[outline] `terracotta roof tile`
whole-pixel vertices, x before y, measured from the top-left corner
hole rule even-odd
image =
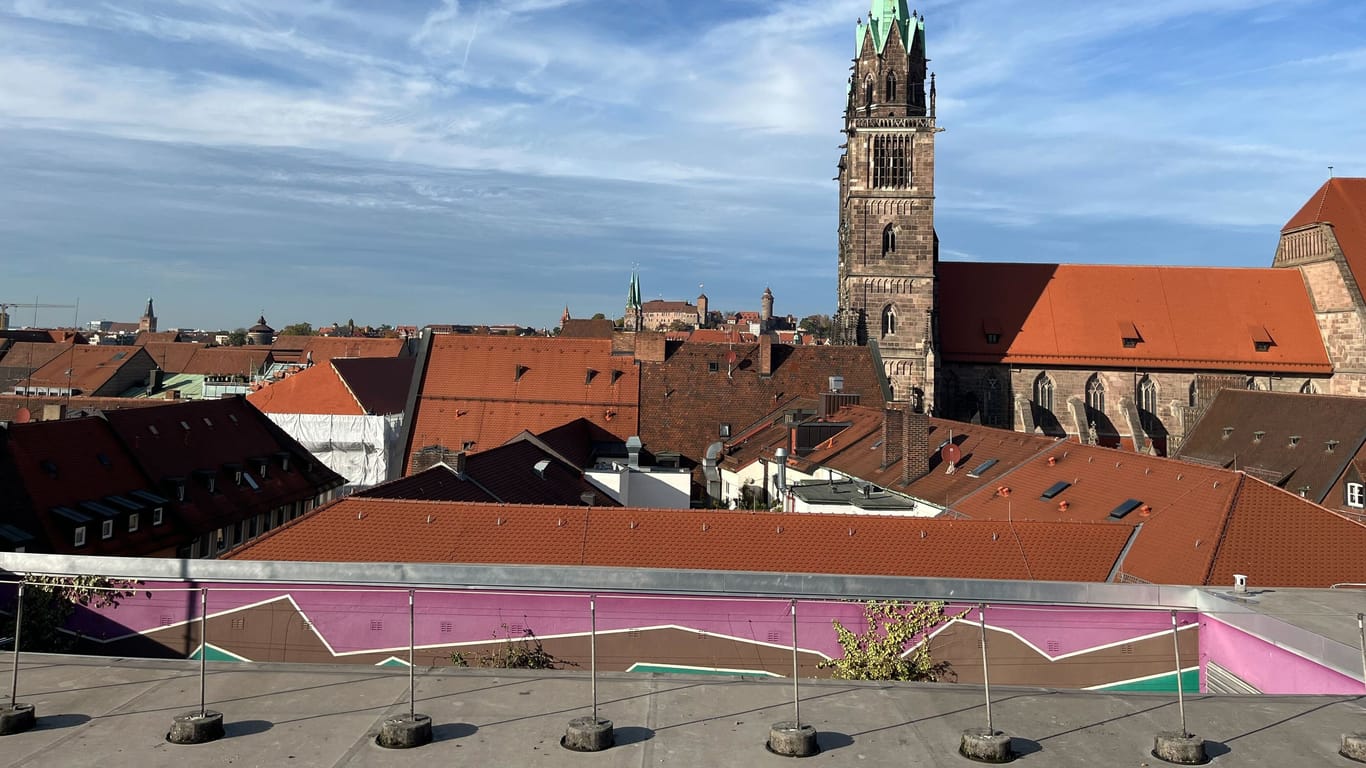
[[[426,446],[441,445],[449,449],[479,451],[498,446],[525,430],[541,432],[583,417],[623,440],[638,431],[639,372],[633,358],[613,355],[611,340],[491,336],[437,335],[432,340],[412,427],[408,455]]]
[[[165,404],[159,400],[115,397],[66,397],[58,396],[32,397],[21,395],[0,395],[0,422],[12,422],[16,420],[18,412],[21,408],[27,408],[34,420],[40,420],[45,406],[54,405],[65,406],[67,414],[85,413],[130,408],[150,407]]]
[[[331,364],[325,363],[312,366],[289,375],[279,381],[269,384],[247,396],[248,402],[265,413],[288,414],[364,415],[364,410]]]
[[[1015,523],[1014,530],[998,522],[880,518],[832,515],[469,504],[379,500],[352,497],[327,507],[232,554],[232,559],[272,560],[497,563],[916,576],[962,578],[1104,581],[1128,537],[1126,529],[1092,524]]]
[[[586,338],[611,339],[615,331],[614,322],[609,319],[571,319],[563,323],[559,334],[560,338]]]
[[[1146,266],[1121,266],[946,262],[939,264],[938,283],[943,359],[961,362],[998,362],[1032,365],[1168,368],[1187,370],[1328,373],[1332,370],[1302,277],[1297,270]],[[1119,326],[1132,323],[1143,337],[1137,344],[1126,348]],[[1254,337],[1266,333],[1275,343],[1259,352]],[[987,335],[999,331],[999,340],[992,344]]]
[[[1282,232],[1317,223],[1332,223],[1335,235],[1356,281],[1359,286],[1366,285],[1366,178],[1333,178],[1326,182],[1287,223]]]
[[[34,372],[72,347],[70,344],[59,344],[47,342],[15,341],[6,346],[0,341],[0,351],[4,352],[0,360],[0,391],[11,392]]]
[[[146,383],[148,373],[155,365],[144,348],[115,346],[63,345],[63,352],[35,371],[26,380],[26,386],[71,389],[77,394],[92,395],[119,395],[126,387],[118,385],[118,380],[125,372],[133,384]]]
[[[272,346],[275,361],[304,363],[310,360],[315,365],[323,364],[337,357],[399,357],[405,352],[405,340],[395,338],[301,336],[283,335],[276,338]]]

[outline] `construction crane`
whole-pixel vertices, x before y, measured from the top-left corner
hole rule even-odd
[[[74,309],[77,305],[44,304],[38,303],[0,302],[0,331],[8,330],[10,317],[9,310],[14,308],[31,309],[48,309],[52,308],[65,309],[67,308]],[[36,323],[36,311],[35,313],[35,325]]]

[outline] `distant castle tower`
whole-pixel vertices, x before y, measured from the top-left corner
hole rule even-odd
[[[769,330],[772,323],[774,298],[770,288],[766,287],[761,299],[760,324],[760,332],[765,332]]]
[[[248,330],[247,336],[250,343],[254,345],[265,346],[270,346],[274,341],[276,331],[267,324],[263,314],[258,320],[257,324]]]
[[[839,162],[838,307],[832,330],[836,344],[858,345],[876,341],[896,400],[933,404],[936,369],[935,285],[938,245],[934,227],[935,84],[931,74],[926,92],[927,66],[924,19],[908,10],[906,0],[873,0],[867,23],[860,21],[845,116],[846,149]]]
[[[157,318],[154,313],[153,304],[153,298],[148,298],[145,311],[139,322],[139,332],[157,333]]]
[[[698,296],[697,300],[698,328],[705,328],[709,326],[709,300],[704,292]]]
[[[633,268],[623,323],[623,330],[631,332],[638,332],[643,330],[643,314],[638,271]]]

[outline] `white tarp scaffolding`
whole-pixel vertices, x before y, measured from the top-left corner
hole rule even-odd
[[[349,487],[365,487],[376,485],[390,479],[389,471],[402,461],[402,414],[378,416],[293,414],[269,413],[269,418],[300,443],[325,465],[345,478]]]

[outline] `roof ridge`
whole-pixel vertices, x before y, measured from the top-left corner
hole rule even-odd
[[[1331,178],[1325,182],[1322,188],[1319,203],[1314,216],[1315,221],[1321,222],[1323,208],[1326,202],[1329,190],[1335,180]]]
[[[1238,471],[1239,478],[1238,483],[1225,508],[1218,536],[1211,553],[1201,581],[1202,584],[1208,584],[1213,577],[1214,570],[1218,561],[1219,553],[1225,543],[1235,510],[1242,496],[1243,490],[1249,478],[1262,482],[1242,471]]]

